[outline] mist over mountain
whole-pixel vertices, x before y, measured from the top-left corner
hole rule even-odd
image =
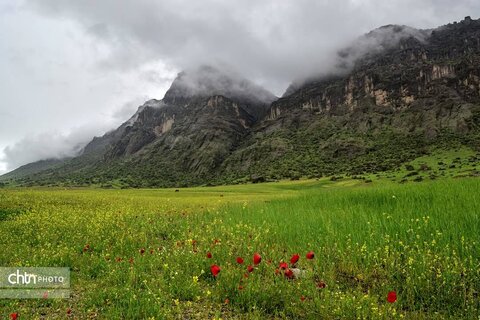
[[[284,97],[289,95],[300,88],[306,83],[325,78],[334,78],[338,76],[344,76],[350,72],[354,67],[356,63],[364,63],[368,59],[374,59],[379,54],[396,47],[403,41],[407,39],[415,39],[424,44],[430,35],[431,30],[419,30],[408,26],[394,25],[386,25],[373,30],[352,42],[349,46],[338,51],[330,68],[322,68],[323,71],[313,70],[292,82],[283,95]]]
[[[174,103],[180,100],[187,100],[195,96],[204,97],[219,95],[234,99],[242,100],[246,100],[254,104],[269,104],[277,98],[274,95],[263,88],[242,77],[232,70],[221,71],[213,66],[201,66],[180,73],[174,81],[165,95],[163,100],[168,103]]]
[[[32,173],[31,165],[27,176],[24,167],[2,177],[21,184],[72,185],[112,185],[124,187],[147,187],[234,183],[250,180],[272,180],[285,178],[316,177],[338,174],[356,175],[368,172],[377,172],[395,168],[436,148],[459,146],[478,148],[480,121],[480,20],[467,19],[431,30],[418,30],[405,26],[389,25],[371,31],[337,53],[336,62],[328,73],[319,74],[312,70],[311,76],[295,81],[280,99],[231,70],[207,66],[191,68],[179,74],[162,100],[150,100],[141,106],[133,116],[116,129],[92,140],[78,157],[64,161]]]

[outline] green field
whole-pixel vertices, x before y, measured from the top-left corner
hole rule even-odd
[[[476,178],[447,178],[399,184],[386,178],[367,183],[362,180],[328,179],[204,188],[148,190],[55,189],[0,189],[0,233],[1,237],[0,266],[67,266],[72,270],[72,298],[64,300],[0,300],[0,317],[7,320],[10,313],[18,312],[20,319],[182,319],[283,318],[338,319],[342,318],[389,319],[478,319],[480,310],[480,197],[480,180]],[[294,253],[300,254],[298,278],[288,279],[278,267],[281,261],[289,262]],[[250,274],[247,270],[254,253],[259,253],[263,259]],[[210,267],[214,263],[222,269],[217,277],[211,276]],[[394,290],[399,298],[393,303],[387,302],[387,293]],[[316,258],[309,260],[304,255],[312,249]],[[236,257],[243,257],[245,263],[241,265],[236,262]]]

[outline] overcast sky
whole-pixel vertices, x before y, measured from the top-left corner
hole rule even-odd
[[[24,164],[45,158],[69,155],[94,136],[114,128],[129,118],[144,101],[153,98],[161,99],[177,73],[183,69],[203,64],[227,65],[280,96],[291,81],[308,73],[325,70],[331,66],[335,52],[357,37],[377,27],[388,24],[403,24],[418,28],[431,28],[462,19],[468,15],[478,19],[480,15],[480,0],[381,0],[246,0],[238,1],[214,0],[0,0],[0,174]]]

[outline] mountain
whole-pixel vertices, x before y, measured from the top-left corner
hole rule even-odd
[[[256,180],[321,176],[339,174],[356,174],[389,170],[439,147],[451,148],[463,145],[480,150],[480,20],[467,19],[431,30],[419,30],[405,26],[390,25],[379,28],[361,37],[338,54],[334,73],[295,81],[279,100],[267,91],[233,73],[206,66],[180,73],[162,100],[148,100],[131,118],[115,130],[91,141],[79,156],[36,173],[17,175],[16,184],[91,185],[145,187],[230,183],[252,179]]]
[[[427,152],[431,148],[466,144],[475,148],[479,147],[478,131],[480,124],[480,68],[480,20],[473,20],[468,17],[459,23],[450,24],[433,30],[416,30],[402,26],[386,26],[373,31],[360,39],[352,46],[339,53],[338,73],[304,81],[291,86],[283,97],[272,103],[267,119],[258,126],[250,139],[224,163],[224,172],[235,172],[241,175],[255,174],[273,178],[332,175],[339,173],[360,174],[364,172],[376,172],[398,167],[403,163]]]
[[[62,166],[40,172],[31,180],[27,179],[23,182],[35,184],[40,180],[73,184],[85,183],[90,184],[104,183],[116,179],[127,185],[138,186],[148,182],[147,186],[167,185],[179,180],[184,184],[198,184],[211,179],[222,162],[239,144],[250,131],[253,125],[265,117],[271,102],[277,99],[274,95],[249,81],[231,73],[227,74],[211,67],[203,66],[192,70],[180,73],[174,81],[162,100],[151,100],[142,105],[132,117],[115,130],[92,140],[84,149],[81,155],[65,162]]]

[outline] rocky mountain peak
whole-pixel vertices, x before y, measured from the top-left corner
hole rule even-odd
[[[182,72],[180,72],[165,95],[163,101],[170,104],[183,103],[194,97],[208,97],[221,95],[231,99],[254,104],[268,104],[277,99],[273,94],[259,86],[231,72],[226,73],[216,68],[209,66],[202,66]]]

